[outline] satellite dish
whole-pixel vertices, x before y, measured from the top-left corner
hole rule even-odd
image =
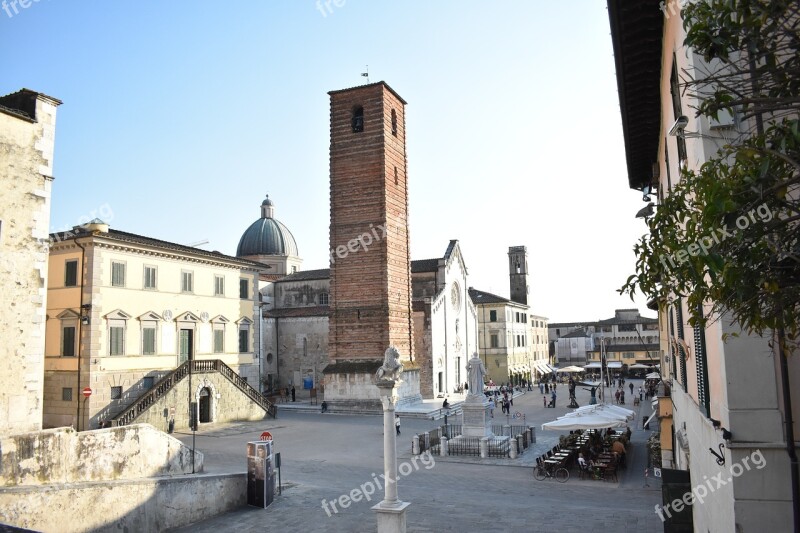
[[[171,310],[168,309],[163,311],[162,316],[163,316],[165,320],[170,320],[173,318],[173,314]]]

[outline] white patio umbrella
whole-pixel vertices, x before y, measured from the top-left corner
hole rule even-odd
[[[573,416],[566,416],[542,425],[543,430],[561,431],[581,429],[599,429],[625,426],[627,422],[620,420],[614,420],[593,414],[587,414],[581,413]]]
[[[569,367],[560,368],[556,370],[556,372],[561,373],[566,373],[583,372],[584,370],[583,368],[575,366],[567,366]]]
[[[661,375],[657,372],[653,372],[648,374],[645,376],[645,379],[660,379],[661,377]]]
[[[636,364],[634,364],[628,367],[630,369],[647,369],[651,368],[651,365],[646,365],[638,363]]]
[[[606,419],[611,422],[618,422],[616,421],[628,422],[628,419],[625,415],[608,412],[598,411],[593,412],[588,412],[578,413],[574,412],[570,413],[558,418],[563,418],[581,416],[595,416]]]
[[[625,420],[633,420],[635,417],[635,413],[630,410],[615,406],[606,404],[596,404],[594,405],[588,405],[577,409],[567,415],[582,414],[597,414],[601,416],[606,416],[612,418],[621,418]]]

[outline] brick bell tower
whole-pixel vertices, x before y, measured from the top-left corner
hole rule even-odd
[[[419,400],[419,372],[414,363],[412,320],[405,130],[405,101],[383,81],[358,87],[330,92],[331,143],[330,148],[330,305],[328,355],[331,362],[325,369],[325,399],[334,410],[370,411],[382,409],[374,374],[383,361],[384,351],[392,344],[399,350],[404,367],[403,382],[398,389],[400,403]]]

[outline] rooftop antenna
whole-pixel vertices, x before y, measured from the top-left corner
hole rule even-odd
[[[202,240],[191,243],[190,243],[186,246],[193,247],[198,247],[209,243],[209,241],[208,239],[204,239]]]
[[[369,68],[367,64],[366,67],[366,71],[361,73],[361,76],[367,78],[367,83],[369,83]]]

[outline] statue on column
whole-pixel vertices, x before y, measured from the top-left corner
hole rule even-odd
[[[400,375],[403,371],[403,366],[399,359],[400,355],[398,350],[394,346],[390,346],[385,352],[383,365],[379,367],[376,373],[376,377],[377,381],[390,381],[395,382],[399,379]]]
[[[484,378],[487,373],[486,369],[479,357],[477,352],[475,352],[467,364],[467,368],[469,381],[469,396],[477,396],[482,397],[484,388]]]

